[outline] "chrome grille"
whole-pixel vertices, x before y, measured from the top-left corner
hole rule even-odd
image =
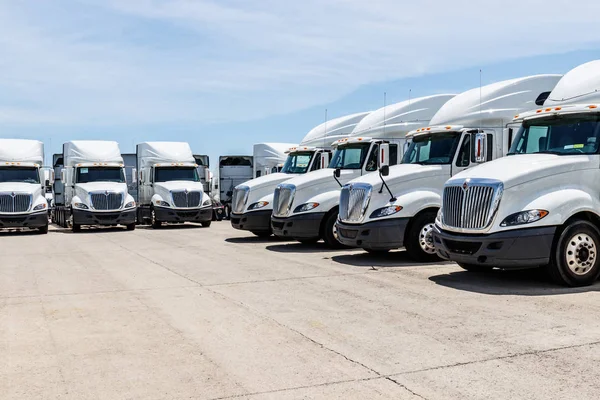
[[[98,193],[91,193],[90,195],[92,207],[96,210],[117,210],[122,207],[123,199],[123,193],[107,192],[102,192]]]
[[[357,184],[350,184],[346,185],[342,188],[340,196],[339,217],[341,221],[352,223],[360,222],[364,219],[365,213],[369,203],[372,191],[372,186],[368,184],[355,183]]]
[[[30,209],[31,205],[32,197],[30,194],[6,193],[0,195],[0,213],[15,213],[26,212]]]
[[[497,210],[503,190],[502,182],[486,180],[463,180],[449,182],[444,189],[442,204],[442,222],[445,227],[468,231],[477,231],[485,229],[490,225]]]
[[[282,184],[277,186],[274,193],[273,206],[273,215],[276,217],[284,217],[288,216],[290,210],[292,205],[295,192],[295,186],[290,184]]]
[[[246,186],[236,186],[233,191],[232,204],[232,208],[233,212],[239,214],[243,213],[246,203],[250,188]]]
[[[201,192],[197,191],[187,191],[184,190],[180,191],[172,191],[171,193],[173,201],[174,206],[178,208],[188,208],[199,207],[201,200]]]

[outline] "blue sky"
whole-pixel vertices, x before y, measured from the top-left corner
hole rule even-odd
[[[78,0],[26,1],[0,0],[0,137],[23,137],[44,140],[48,154],[59,151],[62,142],[73,139],[106,139],[119,141],[123,152],[133,151],[133,144],[145,140],[188,140],[195,152],[210,154],[213,165],[220,154],[250,154],[253,142],[298,142],[307,131],[324,120],[326,108],[330,117],[382,107],[384,90],[390,103],[405,100],[410,89],[413,96],[463,91],[479,85],[479,69],[483,68],[483,83],[537,73],[562,73],[579,64],[600,57],[599,2],[585,2],[573,8],[572,2],[557,0],[507,0],[474,7],[468,0],[406,2],[394,0],[305,0],[301,3],[276,0]]]

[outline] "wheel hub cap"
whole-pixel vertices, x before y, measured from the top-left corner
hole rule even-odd
[[[435,254],[435,249],[433,239],[433,231],[434,225],[433,223],[429,223],[422,228],[419,234],[419,243],[422,250],[428,254]]]
[[[584,275],[589,272],[595,263],[597,255],[597,246],[593,239],[588,234],[576,234],[569,241],[566,248],[566,261],[569,268],[575,275]]]

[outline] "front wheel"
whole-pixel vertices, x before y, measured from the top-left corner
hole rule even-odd
[[[162,224],[157,218],[157,216],[154,208],[152,208],[151,211],[151,227],[154,229],[160,229],[162,225]]]
[[[73,223],[72,226],[72,231],[76,233],[76,232],[80,232],[81,230],[81,226],[82,225]]]
[[[126,225],[126,230],[131,231],[135,230],[136,226],[136,223],[134,223]]]
[[[593,284],[598,278],[600,274],[600,261],[598,256],[598,252],[600,248],[600,233],[596,227],[588,221],[576,220],[567,225],[560,233],[555,247],[552,252],[550,263],[547,267],[548,272],[552,279],[559,284],[574,287],[587,286]]]
[[[437,254],[434,246],[433,235],[436,213],[432,211],[429,211],[417,216],[411,224],[406,236],[405,247],[408,254],[413,260],[420,262],[432,262],[440,260],[439,256]]]
[[[346,248],[343,244],[338,241],[338,236],[336,224],[337,220],[338,214],[337,212],[331,212],[327,217],[324,228],[322,236],[325,243],[328,247],[335,249]]]
[[[202,227],[203,227],[207,228],[211,226],[211,222],[213,221],[203,221],[205,222],[201,222]]]
[[[38,229],[38,233],[43,234],[47,234],[49,229],[49,227],[50,226],[47,225],[43,226],[39,228]]]

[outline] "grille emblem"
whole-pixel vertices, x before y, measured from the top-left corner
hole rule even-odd
[[[469,189],[469,179],[468,179],[463,183],[462,188],[465,192],[466,191]]]
[[[14,193],[13,191],[11,194],[11,198],[12,196],[14,198],[16,195],[15,191]]]
[[[110,195],[109,194],[108,190],[107,192],[106,190],[104,194],[106,195],[104,196],[106,196]]]

